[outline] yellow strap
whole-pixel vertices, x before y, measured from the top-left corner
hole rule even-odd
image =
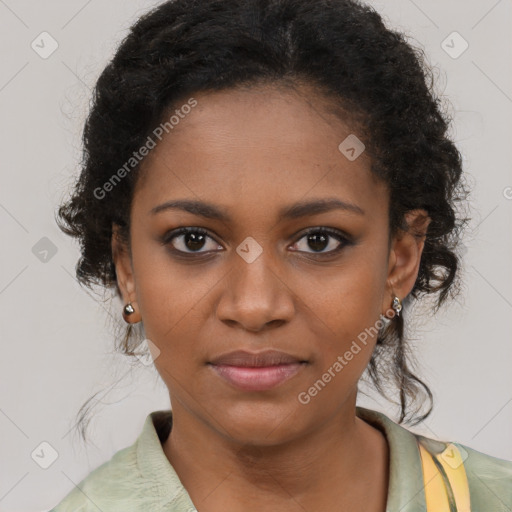
[[[419,446],[423,469],[424,485],[427,512],[452,512],[455,510],[458,512],[470,512],[470,499],[468,482],[461,454],[458,448],[450,442],[441,454],[435,454],[428,452],[420,442]],[[436,465],[433,458],[437,461],[444,470],[449,482],[454,501],[450,509],[449,492],[445,484],[445,481],[441,472]]]

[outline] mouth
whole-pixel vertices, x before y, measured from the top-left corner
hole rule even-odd
[[[217,375],[230,384],[238,389],[246,391],[263,391],[272,389],[290,379],[300,372],[309,362],[300,358],[286,353],[273,350],[268,350],[263,352],[253,353],[242,351],[236,351],[225,354],[207,363]]]

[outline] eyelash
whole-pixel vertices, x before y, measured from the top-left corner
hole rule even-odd
[[[328,256],[332,256],[337,254],[345,247],[353,244],[352,239],[348,236],[337,230],[331,228],[318,226],[320,227],[312,228],[301,234],[294,244],[311,234],[318,233],[322,233],[326,234],[340,242],[339,247],[327,252],[306,252],[306,254],[313,255],[316,257]],[[170,245],[171,241],[178,236],[190,233],[194,233],[206,236],[216,241],[207,230],[199,227],[182,227],[164,234],[161,240],[162,245]],[[190,257],[194,257],[199,254],[206,254],[210,251],[198,252],[186,252],[171,247],[170,250],[174,253],[186,258]],[[294,252],[304,253],[304,251],[297,251]]]

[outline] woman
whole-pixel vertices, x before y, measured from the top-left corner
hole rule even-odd
[[[171,410],[151,412],[137,441],[87,476],[53,511],[167,510],[176,512],[345,510],[396,511],[510,510],[512,506],[512,464],[455,443],[442,442],[410,433],[401,423],[417,424],[431,412],[432,392],[408,367],[404,326],[410,301],[433,296],[436,308],[456,292],[459,265],[456,250],[464,221],[455,210],[455,202],[465,196],[460,154],[447,135],[448,123],[427,80],[428,68],[400,34],[387,29],[374,9],[349,0],[177,0],[161,4],[136,22],[97,82],[93,106],[84,130],[84,166],[72,198],[58,210],[61,229],[81,241],[82,255],[76,270],[81,283],[111,286],[124,302],[123,317],[129,326],[122,347],[131,355],[140,344],[139,329],[170,394]],[[398,424],[381,413],[356,406],[358,383],[366,370],[382,394],[388,382],[396,384],[402,413]]]

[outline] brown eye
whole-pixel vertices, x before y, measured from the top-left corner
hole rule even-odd
[[[208,234],[208,232],[201,228],[186,227],[171,232],[165,235],[165,236],[161,243],[167,245],[171,244],[173,249],[179,252],[191,254],[196,253],[200,253],[212,251],[223,248]],[[200,250],[206,247],[206,250]]]
[[[337,252],[346,245],[350,244],[350,240],[338,231],[327,228],[316,228],[304,234],[294,246],[299,247],[295,250],[302,252],[308,252],[311,254],[332,254]],[[305,241],[300,246],[300,241],[304,239]],[[307,248],[312,249],[312,252],[306,251]]]

